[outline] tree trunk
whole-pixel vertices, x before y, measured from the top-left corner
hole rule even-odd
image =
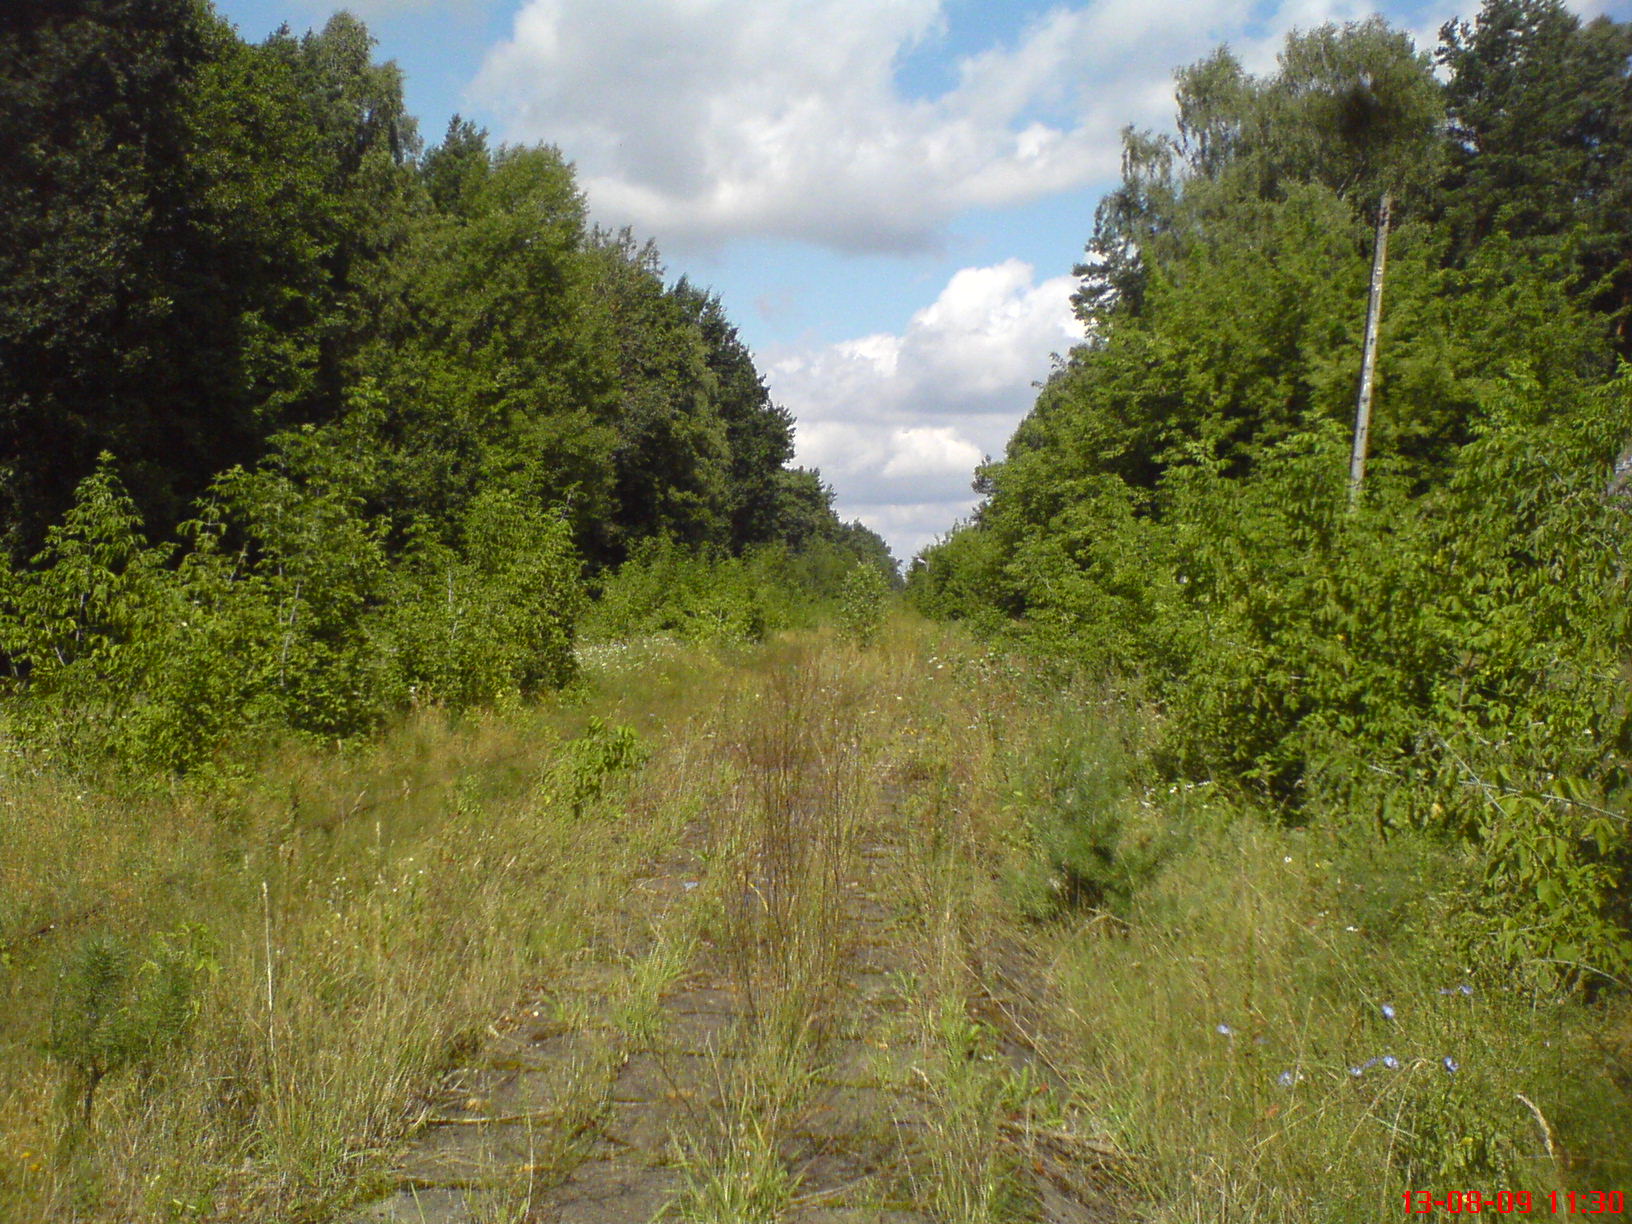
[[[1367,458],[1381,307],[1386,264],[1392,200],[1390,192],[1385,190],[1378,209],[1361,374],[1351,452],[1349,494],[1351,507],[1358,501],[1364,478]]]

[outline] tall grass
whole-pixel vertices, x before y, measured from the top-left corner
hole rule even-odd
[[[768,652],[757,683],[744,689],[724,720],[725,751],[735,786],[710,823],[718,913],[711,930],[724,971],[745,1007],[728,1063],[720,1066],[721,1102],[676,1140],[673,1156],[684,1177],[672,1214],[701,1223],[775,1221],[788,1209],[801,1183],[783,1155],[816,1079],[835,1020],[841,961],[851,937],[844,911],[847,881],[853,874],[861,822],[877,801],[867,758],[876,748],[876,712],[866,708],[874,661],[805,642],[778,645]]]
[[[1447,893],[1481,887],[1474,865],[1453,849],[1403,836],[1384,845],[1331,830],[1283,828],[1200,787],[1153,786],[1150,716],[1111,692],[1087,691],[925,624],[893,618],[867,650],[815,633],[758,647],[612,642],[584,652],[585,687],[554,701],[456,718],[425,710],[345,753],[275,745],[239,779],[168,790],[37,770],[15,754],[0,759],[0,920],[8,1005],[0,1010],[0,1217],[36,1224],[86,1220],[327,1220],[370,1192],[442,1071],[499,1013],[621,923],[638,863],[684,839],[707,860],[693,918],[655,942],[609,1013],[630,1041],[659,1033],[664,990],[703,960],[734,982],[748,1014],[720,1063],[722,1105],[701,1107],[670,1155],[684,1176],[674,1215],[701,1220],[763,1220],[800,1209],[806,1189],[787,1146],[837,1043],[879,1045],[879,1087],[899,1103],[877,1125],[896,1153],[852,1194],[959,1224],[1031,1219],[1043,1211],[1038,1168],[1159,1221],[1350,1221],[1403,1215],[1406,1190],[1621,1189],[1632,1174],[1632,1014],[1623,995],[1536,997],[1466,960],[1469,933],[1444,920]],[[168,1044],[103,1079],[87,1126],[63,1096],[69,1069],[42,1048],[65,996],[60,972],[91,937],[123,940],[139,960],[186,923],[207,932],[214,971],[201,975],[196,1013]],[[899,989],[863,1016],[845,988],[847,957],[869,939],[886,939]],[[863,932],[851,902],[864,879],[888,916]],[[532,1180],[494,1210],[537,1206]]]
[[[661,667],[546,705],[458,718],[422,711],[367,747],[340,754],[293,746],[271,749],[244,780],[203,790],[137,794],[108,783],[30,772],[18,757],[8,761],[0,887],[8,1003],[0,1018],[0,1218],[24,1220],[240,1218],[317,1219],[367,1191],[391,1143],[415,1122],[418,1095],[530,982],[546,977],[593,934],[599,916],[641,856],[672,839],[685,807],[712,785],[681,753],[665,752],[637,782],[602,790],[589,807],[556,799],[550,770],[591,714],[639,721],[653,744],[664,744],[648,714],[683,728],[720,669],[700,660],[668,664],[688,675],[651,686]],[[65,1068],[45,1055],[40,1042],[65,1000],[56,982],[86,938],[112,933],[136,946],[187,923],[208,933],[219,969],[204,982],[189,1032],[149,1066],[105,1079],[87,1127],[60,1104]],[[610,817],[623,804],[640,810],[638,821]]]
[[[1145,729],[1124,710],[1100,706],[1100,726],[1088,727],[1062,709],[1021,768],[1034,816],[1033,867],[1015,876],[1015,896],[1034,913],[1051,897],[1062,1044],[1081,1103],[1127,1158],[1121,1171],[1158,1221],[1355,1221],[1405,1213],[1405,1192],[1617,1189],[1632,1180],[1632,1017],[1623,998],[1541,997],[1470,962],[1467,949],[1479,942],[1446,915],[1468,909],[1451,898],[1482,887],[1477,865],[1457,847],[1405,833],[1380,846],[1368,833],[1345,838],[1338,820],[1296,830],[1228,803],[1207,786],[1143,786],[1137,754]]]

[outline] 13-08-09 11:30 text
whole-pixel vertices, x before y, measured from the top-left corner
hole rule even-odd
[[[1626,1196],[1620,1191],[1554,1191],[1537,1195],[1526,1191],[1502,1191],[1491,1194],[1468,1190],[1448,1192],[1438,1198],[1431,1191],[1410,1191],[1403,1195],[1407,1215],[1439,1212],[1474,1214],[1487,1211],[1503,1214],[1624,1214]]]

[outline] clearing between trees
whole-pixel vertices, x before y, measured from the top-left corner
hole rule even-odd
[[[901,653],[875,659],[799,645],[766,652],[729,679],[729,696],[715,712],[663,738],[663,765],[613,815],[653,849],[625,856],[604,884],[603,904],[584,940],[531,999],[508,1014],[424,1103],[420,1130],[391,1166],[396,1192],[356,1220],[533,1220],[644,1224],[653,1219],[919,1222],[1032,1217],[1070,1222],[1120,1218],[1106,1160],[1118,1150],[1071,1101],[1064,1072],[1050,1057],[1062,1016],[1048,984],[1045,951],[994,893],[993,856],[1003,838],[988,785],[1003,710],[944,695],[956,682],[944,663]]]
[[[1443,924],[1428,849],[1275,826],[1204,787],[1154,786],[1141,757],[1149,720],[1126,696],[1089,689],[915,619],[895,619],[868,649],[816,631],[753,647],[696,647],[660,638],[582,648],[583,681],[557,698],[457,717],[424,710],[370,743],[340,753],[288,748],[236,780],[119,797],[39,775],[7,780],[20,861],[1,867],[12,1009],[0,1022],[0,1207],[16,1220],[573,1221],[1033,1221],[1387,1218],[1408,1190],[1612,1188],[1625,1183],[1627,1017],[1616,1000],[1534,999],[1465,973]]]
[[[7,777],[8,842],[21,852],[0,868],[11,1008],[0,1020],[0,1210],[17,1221],[879,1221],[1384,1220],[1407,1192],[1494,1185],[1605,1191],[1625,1183],[1629,1021],[1615,997],[1538,999],[1460,966],[1448,894],[1466,883],[1451,850],[1277,826],[1210,788],[1155,784],[1142,756],[1152,727],[1132,698],[1080,685],[916,619],[898,617],[868,649],[813,631],[754,646],[697,646],[659,638],[583,648],[583,680],[556,698],[457,716],[428,709],[352,749],[278,748],[242,777],[123,793],[41,772]]]

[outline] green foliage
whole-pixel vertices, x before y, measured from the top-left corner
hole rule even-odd
[[[617,779],[640,768],[652,752],[632,727],[608,724],[597,717],[591,717],[581,735],[567,744],[563,753],[544,781],[545,794],[552,800],[563,804],[575,817],[580,816],[599,799]]]
[[[1512,1185],[1522,1167],[1526,1142],[1525,1119],[1509,1104],[1490,1074],[1446,1074],[1428,1058],[1411,1069],[1398,1112],[1403,1140],[1394,1158],[1406,1184],[1466,1185],[1477,1179]]]
[[[693,553],[672,539],[649,539],[637,544],[628,560],[604,580],[586,626],[586,635],[601,640],[667,632],[693,642],[753,642],[788,624],[792,608],[776,580],[782,555],[772,551],[743,557],[710,559]]]
[[[665,289],[655,246],[638,247],[628,230],[616,237],[601,237],[598,288],[617,355],[620,402],[616,416],[618,439],[614,454],[615,512],[608,542],[614,552],[645,535],[672,537],[694,548],[726,546],[730,538],[729,488],[731,457],[726,426],[718,408],[719,390],[702,332],[690,304]]]
[[[302,35],[283,28],[258,47],[243,43],[205,0],[97,0],[71,8],[27,2],[0,31],[0,155],[18,171],[0,185],[0,265],[9,288],[0,320],[0,508],[8,563],[35,554],[103,453],[154,538],[214,550],[212,562],[182,561],[205,591],[172,590],[175,600],[209,605],[208,630],[165,644],[200,664],[231,640],[254,656],[268,634],[278,639],[276,673],[245,678],[246,698],[277,721],[319,734],[342,734],[377,721],[409,685],[456,703],[563,675],[563,646],[543,622],[493,624],[482,647],[469,629],[502,601],[481,605],[472,585],[555,585],[556,578],[464,566],[465,537],[480,500],[502,489],[532,516],[546,506],[564,510],[570,544],[594,571],[623,561],[642,540],[672,536],[693,550],[736,557],[760,547],[883,549],[878,538],[833,516],[830,492],[815,473],[791,470],[792,418],[772,400],[717,296],[666,276],[652,244],[590,230],[572,167],[554,147],[490,147],[484,132],[456,117],[441,144],[423,154],[396,64],[376,62],[370,32],[347,12]],[[399,596],[427,610],[432,568],[441,578],[444,657],[435,660],[431,625],[402,648],[410,674],[391,677],[383,631],[413,639],[406,609],[387,626],[372,611]],[[176,760],[191,732],[171,735],[156,712],[142,732],[156,758]],[[526,546],[546,570],[563,541]],[[212,693],[227,677],[186,672]],[[500,644],[515,657],[472,661]],[[162,626],[177,609],[149,601]]]
[[[1545,7],[1492,2],[1478,27],[1452,29],[1446,59],[1461,75],[1443,92],[1404,39],[1376,22],[1291,37],[1276,76],[1253,80],[1224,52],[1180,73],[1180,139],[1130,137],[1126,181],[1102,211],[1080,304],[1097,332],[1054,373],[1001,461],[980,472],[988,498],[972,521],[917,561],[908,595],[924,611],[992,626],[1094,674],[1139,675],[1164,714],[1153,761],[1177,784],[1216,783],[1297,822],[1326,821],[1387,840],[1408,830],[1464,846],[1480,865],[1480,886],[1459,900],[1455,923],[1465,961],[1539,989],[1627,978],[1631,963],[1624,670],[1632,645],[1627,599],[1624,481],[1610,467],[1625,447],[1632,374],[1614,376],[1597,289],[1572,280],[1573,256],[1516,224],[1464,229],[1474,204],[1506,217],[1496,184],[1512,151],[1430,148],[1442,92],[1466,119],[1499,126],[1497,64],[1533,75],[1520,38],[1502,42],[1495,31],[1524,25],[1533,39],[1575,40],[1575,18]],[[1405,192],[1407,219],[1393,235],[1367,485],[1352,507],[1345,477],[1368,272],[1368,201],[1382,188]],[[1114,884],[1122,824],[1100,810],[1039,825],[1052,859],[1093,864]],[[1348,111],[1363,102],[1365,123],[1351,131]]]
[[[184,926],[173,933],[156,935],[142,952],[114,933],[102,933],[82,939],[63,967],[52,1008],[47,1053],[65,1069],[65,1098],[76,1104],[80,1123],[90,1126],[96,1092],[105,1078],[131,1068],[150,1074],[164,1051],[184,1039],[202,1004],[202,988],[217,968],[210,936],[202,927]]]
[[[707,367],[714,381],[715,407],[724,428],[731,468],[727,493],[731,548],[739,551],[761,542],[781,539],[791,544],[779,521],[781,478],[793,453],[792,415],[772,401],[747,348],[728,319],[718,295],[702,292],[682,277],[670,293],[677,307],[699,332]]]
[[[112,472],[112,457],[104,454],[62,523],[48,529],[44,551],[35,559],[35,569],[11,578],[0,646],[40,689],[55,693],[104,685],[117,691],[129,688],[137,642],[151,621],[157,594],[167,582],[164,551],[148,548],[136,509]]]
[[[167,551],[146,547],[135,512],[106,464],[82,486],[80,499],[30,571],[8,575],[0,588],[0,647],[13,662],[19,727],[38,745],[71,755],[103,750],[136,767],[187,770],[205,766],[256,731],[283,728],[330,738],[365,732],[411,699],[459,707],[564,684],[573,674],[572,637],[584,604],[578,560],[562,517],[497,488],[473,498],[453,546],[422,530],[398,557],[386,549],[386,526],[326,471],[321,436],[300,434],[284,441],[281,467],[227,473],[186,533],[191,545],[174,568],[165,565]]]
[[[1491,0],[1472,21],[1450,21],[1442,30],[1437,60],[1448,74],[1446,94],[1453,135],[1443,208],[1464,255],[1499,233],[1511,236],[1531,255],[1559,253],[1604,314],[1622,317],[1632,299],[1632,263],[1623,241],[1627,209],[1632,203],[1632,164],[1624,152],[1632,141],[1632,93],[1627,88],[1632,25],[1600,18],[1585,25],[1558,0]],[[1632,356],[1624,325],[1616,343],[1621,358]]]
[[[863,649],[873,643],[884,623],[888,592],[888,580],[878,566],[865,562],[857,562],[847,575],[839,593],[837,613],[840,633]]]
[[[562,517],[524,503],[512,493],[496,489],[477,495],[466,514],[459,548],[444,545],[423,528],[416,532],[397,575],[385,615],[400,683],[407,685],[414,700],[460,707],[489,702],[506,693],[527,694],[566,683],[573,676],[572,629],[582,609],[583,595],[568,527]]]
[[[1004,597],[1003,566],[1008,557],[994,533],[977,529],[964,523],[913,560],[906,579],[905,597],[909,605],[928,617],[950,620],[965,620],[991,625],[999,622],[1000,613],[1012,610]]]
[[[796,551],[780,545],[759,546],[736,556],[694,551],[672,539],[646,539],[635,545],[627,561],[599,578],[597,596],[584,620],[584,636],[599,641],[669,633],[691,642],[755,643],[780,630],[810,623],[820,609],[838,605],[845,585],[860,568],[876,574],[880,610],[895,567],[882,540],[858,523],[843,527],[830,517],[830,535],[810,538]],[[872,577],[855,580],[872,588]]]
[[[1484,1181],[1541,1192],[1613,1177],[1632,1114],[1626,1086],[1601,1070],[1612,1063],[1620,1003],[1606,1008],[1555,996],[1544,999],[1469,975],[1447,918],[1480,879],[1464,851],[1428,834],[1400,831],[1385,846],[1342,826],[1284,829],[1235,815],[1202,790],[1163,789],[1151,798],[1165,819],[1192,827],[1190,842],[1142,885],[1119,919],[1073,936],[1059,968],[1063,989],[1094,1001],[1076,1030],[1089,1076],[1088,1094],[1118,1140],[1139,1157],[1129,1163],[1149,1200],[1173,1206],[1184,1218],[1217,1219],[1221,1192],[1258,1205],[1267,1219],[1346,1222],[1399,1207],[1401,1190]]]
[[[1170,277],[1175,262],[1230,231],[1215,224],[1226,212],[1248,200],[1275,202],[1302,188],[1318,187],[1341,200],[1350,219],[1371,213],[1383,191],[1403,193],[1412,205],[1428,186],[1441,156],[1444,101],[1427,56],[1415,51],[1408,36],[1377,18],[1292,33],[1287,37],[1274,75],[1250,77],[1226,47],[1177,74],[1178,138],[1130,129],[1125,133],[1123,182],[1100,203],[1087,260],[1075,270],[1085,279],[1074,300],[1084,319],[1102,322],[1142,315],[1151,287]]]
[[[227,473],[215,486],[229,523],[240,526],[250,547],[250,597],[271,613],[276,635],[265,656],[268,684],[283,721],[293,728],[326,736],[345,736],[377,724],[389,705],[383,651],[373,638],[370,611],[383,597],[388,570],[383,524],[367,517],[358,498],[329,473],[308,470],[309,448],[322,442],[308,433],[290,437],[277,465]]]
[[[28,4],[0,35],[0,148],[22,171],[0,188],[0,262],[13,289],[0,317],[0,500],[9,534],[0,544],[0,661],[7,674],[8,721],[36,751],[165,771],[229,767],[235,751],[272,731],[345,739],[413,702],[463,707],[562,685],[573,676],[572,641],[585,604],[580,568],[605,575],[601,631],[751,641],[807,612],[855,557],[889,558],[878,536],[834,516],[831,492],[814,472],[791,470],[791,418],[774,404],[715,295],[666,280],[652,244],[590,231],[572,168],[554,148],[489,147],[485,134],[460,119],[423,159],[395,65],[373,62],[373,40],[356,17],[338,13],[322,29],[247,46],[202,3],[101,0],[70,12]],[[101,107],[86,78],[113,81],[119,104]]]
[[[1108,716],[1089,720],[1079,710],[1064,708],[1051,723],[1055,731],[1022,762],[1015,798],[1030,814],[1031,856],[1014,882],[1021,906],[1034,917],[1045,917],[1075,908],[1087,908],[1126,918],[1136,898],[1197,837],[1194,823],[1174,817],[1187,806],[1174,801],[1179,787],[1163,788],[1165,802],[1158,804],[1139,785],[1139,761],[1119,739],[1117,721]]]
[[[253,459],[267,436],[298,415],[316,410],[312,395],[322,319],[331,304],[326,258],[333,240],[316,144],[294,78],[273,55],[245,45],[206,5],[190,0],[99,0],[69,7],[31,3],[11,7],[0,37],[0,154],[13,171],[0,186],[0,267],[11,290],[0,312],[0,511],[13,555],[33,553],[105,449],[118,454],[123,479],[146,517],[166,535],[218,470]]]

